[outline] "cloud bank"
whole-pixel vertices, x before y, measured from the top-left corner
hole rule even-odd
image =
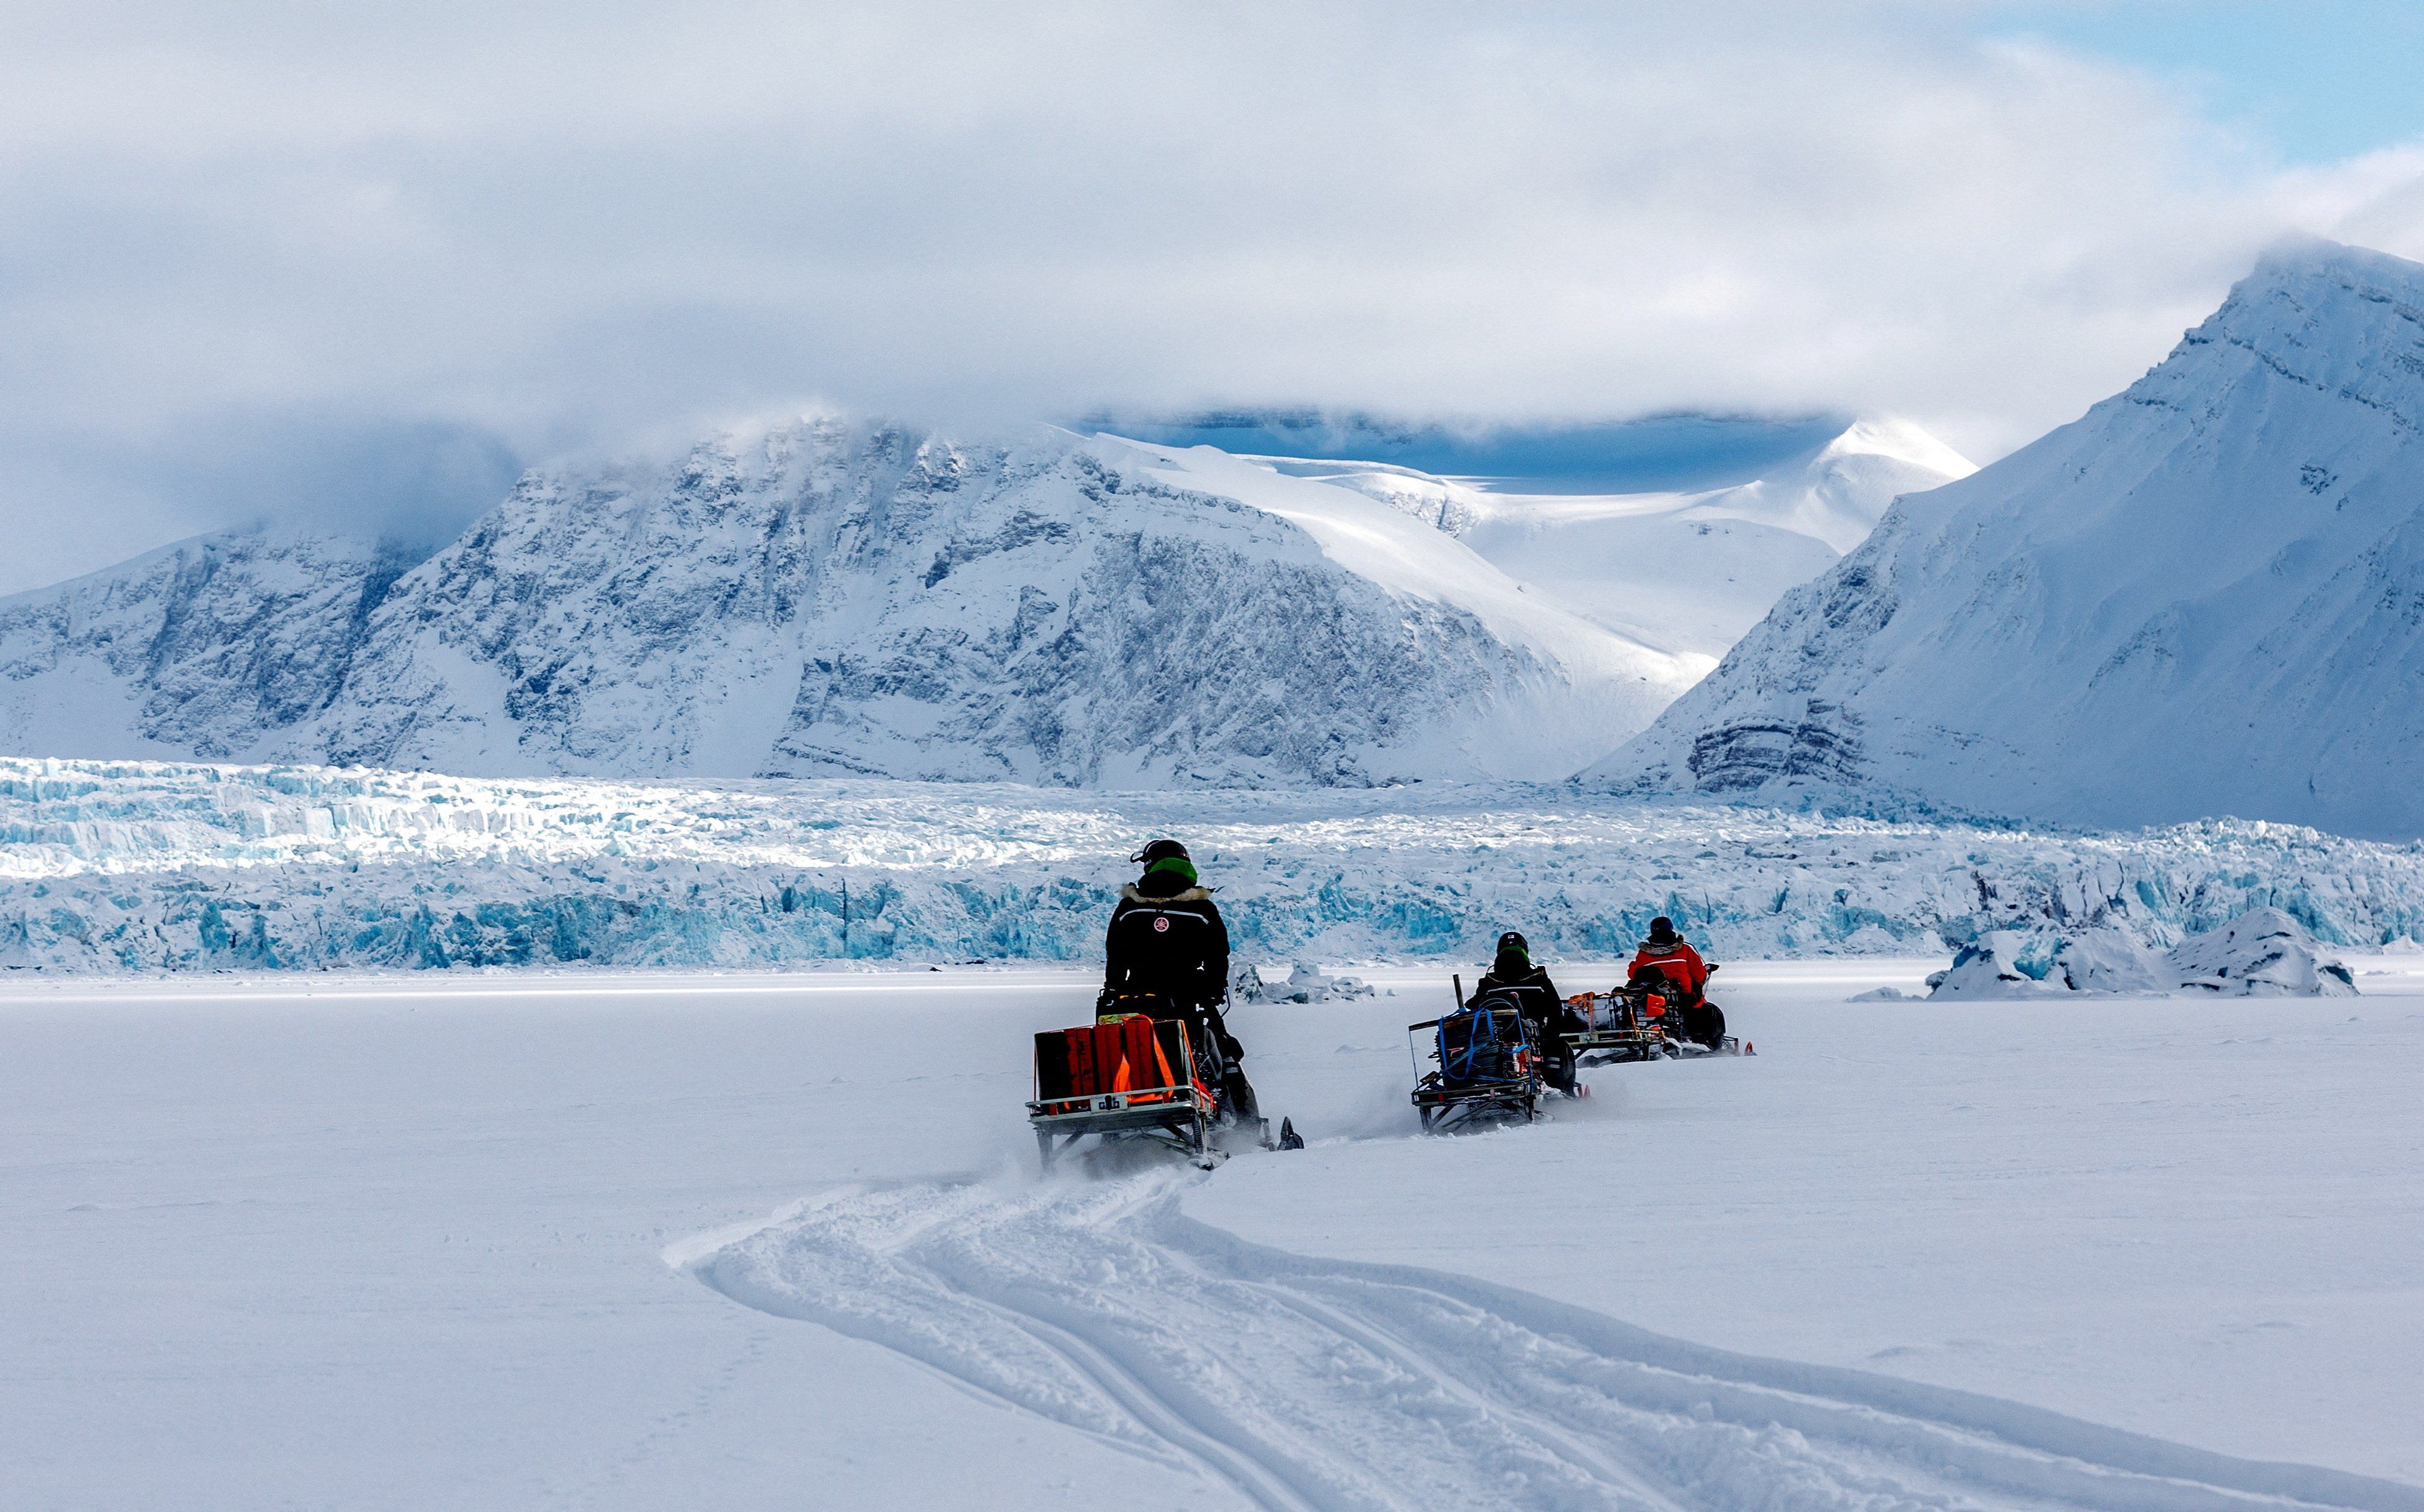
[[[375,523],[453,517],[519,459],[648,444],[717,420],[821,402],[967,425],[1090,411],[1271,402],[1489,421],[1604,417],[1673,409],[1905,412],[1988,455],[2065,419],[2152,364],[2269,241],[2296,229],[2424,254],[2424,150],[2393,150],[2326,168],[2284,167],[2148,77],[2048,48],[1979,40],[1980,5],[1721,3],[1677,7],[1242,4],[493,6],[425,2],[352,6],[38,8],[11,15],[0,92],[0,516],[40,537],[0,570],[0,591],[23,587],[254,511]]]

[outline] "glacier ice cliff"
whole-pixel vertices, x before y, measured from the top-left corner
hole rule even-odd
[[[2424,938],[2424,846],[2386,847],[2276,824],[2215,821],[2133,834],[2045,833],[1607,798],[1555,786],[1135,793],[849,779],[702,784],[450,777],[415,772],[0,758],[0,969],[95,972],[593,964],[752,966],[812,961],[1098,960],[1103,923],[1141,838],[1181,835],[1219,891],[1241,954],[1255,961],[1483,960],[1499,931],[1519,927],[1551,958],[1626,955],[1657,914],[1670,915],[1717,956],[1938,952],[1997,932],[2122,931],[2154,949],[2268,906],[2335,946]]]

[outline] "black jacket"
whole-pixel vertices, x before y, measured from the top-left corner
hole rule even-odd
[[[1526,970],[1503,977],[1494,972],[1482,976],[1474,995],[1475,998],[1494,991],[1504,991],[1516,997],[1520,1011],[1531,1027],[1533,1037],[1545,1052],[1555,1053],[1557,1048],[1551,1036],[1554,1032],[1572,1027],[1569,1022],[1572,1015],[1543,967],[1533,965]]]
[[[1230,963],[1230,946],[1224,921],[1207,888],[1188,884],[1175,873],[1160,872],[1124,887],[1107,931],[1107,993],[1113,995],[1136,993],[1162,995],[1186,1007],[1208,1008],[1225,999]]]

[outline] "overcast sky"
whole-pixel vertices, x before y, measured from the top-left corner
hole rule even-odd
[[[1275,401],[1479,421],[1611,417],[1678,408],[1905,413],[1985,458],[2067,419],[2155,362],[2273,239],[2302,230],[2424,257],[2424,19],[2411,0],[1697,0],[1697,4],[0,4],[0,593],[95,567],[178,536],[267,512],[362,529],[451,528],[530,461],[659,445],[713,424],[822,404],[973,428],[1091,410]]]

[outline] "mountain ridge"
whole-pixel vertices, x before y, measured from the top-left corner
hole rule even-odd
[[[2424,731],[2424,455],[2415,417],[2424,411],[2424,265],[2329,243],[2276,248],[2149,373],[2072,422],[1966,480],[1898,501],[1865,544],[1823,576],[1785,596],[1709,677],[1584,780],[1646,790],[1912,804],[1949,811],[2114,825],[2231,814],[2376,836],[2424,834],[2416,752]]]
[[[1560,570],[1581,563],[1593,586],[1573,593],[1389,491],[1482,500],[1464,485],[1386,465],[1296,462],[1045,427],[968,441],[897,425],[818,417],[707,438],[675,457],[534,470],[454,540],[425,550],[266,525],[175,543],[109,570],[0,601],[0,733],[26,754],[328,763],[509,775],[723,777],[856,775],[1090,786],[1354,785],[1426,780],[1557,780],[1614,748],[1698,676],[1773,594],[1834,558],[1795,512],[1866,521],[1894,487],[1943,480],[1891,454],[1938,446],[1922,433],[1855,425],[1807,454],[1809,467],[1850,470],[1650,501],[1659,511],[1748,500],[1779,517],[1668,520],[1657,563],[1742,599],[1734,625],[1689,625],[1646,583],[1625,582],[1627,544],[1583,534],[1543,544]],[[1489,509],[1598,510],[1609,501],[1488,497]]]
[[[673,464],[614,464],[531,473],[459,538],[413,562],[393,548],[266,528],[200,538],[0,606],[0,724],[15,747],[39,754],[327,761],[505,774],[745,776],[855,773],[1075,784],[1364,784],[1443,778],[1555,778],[1639,725],[1702,668],[1635,644],[1534,597],[1459,544],[1351,491],[1292,480],[1223,457],[1034,429],[1011,441],[975,442],[828,417],[703,441]]]

